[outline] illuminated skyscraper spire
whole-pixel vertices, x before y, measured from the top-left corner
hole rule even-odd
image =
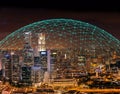
[[[26,32],[25,31],[24,36],[25,43],[28,43],[31,47],[31,32]]]
[[[33,50],[31,46],[31,32],[25,32],[24,35],[24,41],[25,41],[23,53],[24,62],[23,60],[24,64],[23,65],[31,66],[34,65],[33,59],[34,61],[33,57],[34,58],[33,54]]]
[[[45,39],[45,34],[43,33],[39,33],[38,36],[38,51],[46,51],[46,49],[45,44],[46,46]]]

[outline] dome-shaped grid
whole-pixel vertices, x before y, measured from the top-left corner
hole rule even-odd
[[[101,54],[106,53],[107,50],[115,51],[119,51],[120,45],[120,41],[114,37],[112,35],[101,29],[88,23],[83,22],[81,21],[69,19],[48,19],[50,20],[45,20],[33,23],[23,27],[17,30],[9,35],[4,39],[0,42],[0,49],[22,49],[24,45],[24,33],[27,32],[31,32],[31,43],[33,48],[38,45],[38,33],[43,33],[45,34],[46,48],[47,49],[68,49],[66,48],[74,49],[78,49],[92,53],[90,52],[94,51],[98,54]]]

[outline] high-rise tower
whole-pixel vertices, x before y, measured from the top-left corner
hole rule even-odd
[[[24,39],[25,42],[23,52],[23,59],[24,57],[23,64],[24,62],[23,66],[29,66],[30,67],[34,65],[34,61],[33,50],[31,46],[31,33],[29,32],[25,32],[24,35],[25,39],[24,37],[25,41]]]
[[[11,64],[12,70],[11,68],[12,72],[12,82],[15,83],[19,82],[20,78],[20,68],[19,59],[19,55],[15,54],[11,55]]]
[[[45,44],[46,46],[45,39],[45,34],[43,33],[39,33],[38,36],[38,51],[46,51],[46,49]]]
[[[27,84],[30,85],[31,85],[32,79],[32,66],[34,66],[34,57],[33,50],[31,46],[31,33],[29,32],[25,32],[24,35],[24,40],[25,42],[23,52],[23,62],[21,70],[22,70],[21,73],[22,77],[22,81]]]

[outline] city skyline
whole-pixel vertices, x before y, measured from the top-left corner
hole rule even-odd
[[[2,84],[1,85],[6,87],[1,88],[0,92],[5,93],[3,92],[10,92],[7,94],[15,94],[16,92],[20,93],[20,88],[22,92],[28,93],[26,92],[31,92],[32,94],[37,93],[42,89],[42,92],[46,92],[45,89],[49,88],[53,91],[51,94],[55,93],[57,86],[58,87],[57,91],[61,92],[61,94],[64,94],[71,92],[72,87],[75,87],[77,93],[80,94],[80,89],[76,89],[82,87],[82,89],[86,88],[85,92],[88,90],[92,90],[88,92],[105,92],[107,88],[107,92],[111,92],[114,87],[115,92],[119,92],[117,88],[120,88],[119,80],[120,76],[120,62],[119,49],[120,41],[114,37],[119,37],[119,18],[119,12],[79,12],[75,11],[75,12],[71,11],[39,9],[35,9],[13,8],[15,9],[2,8],[0,11],[3,13],[0,16],[0,27],[2,32],[0,38],[3,38],[11,32],[16,31],[10,35],[1,42],[1,48],[0,60],[2,67],[0,76]],[[16,47],[19,50],[12,49]],[[100,90],[94,91],[95,88]],[[8,91],[8,86],[10,90]],[[67,93],[63,93],[61,91],[65,92]],[[113,31],[116,30],[116,32]],[[68,87],[71,86],[71,88]]]
[[[45,93],[54,94],[95,94],[114,94],[112,93],[118,94],[120,91],[120,31],[120,19],[119,4],[117,1],[87,0],[71,0],[67,1],[59,0],[54,1],[40,0],[1,0],[0,3],[0,94],[14,94],[18,93],[33,94],[41,94]]]

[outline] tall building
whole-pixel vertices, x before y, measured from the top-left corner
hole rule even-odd
[[[25,67],[22,67],[22,81],[24,84],[25,85],[32,85],[32,74],[31,76],[32,72],[32,68],[27,66],[23,66]]]
[[[48,50],[48,54],[47,58],[48,66],[47,64],[48,68],[47,68],[49,73],[50,79],[56,78],[55,77],[56,73],[55,75],[55,64],[57,60],[57,54],[56,50]]]
[[[41,51],[46,51],[46,46],[45,37],[45,33],[39,33],[38,36],[38,49],[39,53]]]
[[[23,63],[21,67],[21,74],[22,78],[21,76],[22,79],[20,79],[24,82],[23,83],[29,84],[27,85],[31,84],[32,80],[32,66],[34,66],[34,55],[33,50],[31,46],[31,33],[29,32],[25,32],[24,35],[24,39],[25,43],[24,41],[23,55],[23,62],[21,63]]]
[[[23,51],[23,59],[24,57],[23,61],[24,65],[23,63],[24,66],[29,66],[30,67],[34,65],[34,55],[33,50],[31,46],[31,33],[30,32],[26,32],[24,35],[25,39],[24,37],[25,41]]]
[[[44,73],[44,71],[40,68],[42,67],[35,66],[33,67],[32,68],[33,72],[33,76],[32,77],[33,83],[36,83],[34,84],[42,82],[44,78],[43,79],[44,75],[43,77]]]
[[[3,68],[3,76],[4,76],[6,80],[11,80],[12,75],[10,74],[12,74],[11,61],[11,56],[8,52],[7,55],[6,53],[3,59],[2,58]]]
[[[11,71],[12,75],[11,73],[12,77],[12,82],[14,83],[18,83],[20,80],[21,74],[20,76],[21,72],[20,74],[21,70],[20,72],[21,68],[21,65],[19,63],[19,55],[14,54],[12,55],[11,56],[11,67],[12,73]]]
[[[41,68],[45,71],[47,71],[47,51],[40,51],[40,64]]]
[[[40,67],[41,66],[40,61],[40,56],[34,56],[34,66],[36,66]]]

